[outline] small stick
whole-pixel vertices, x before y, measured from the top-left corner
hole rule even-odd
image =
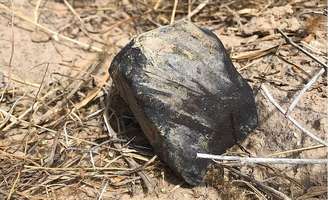
[[[63,131],[64,129],[64,134],[66,145],[69,146],[69,143],[67,129],[67,124],[71,123],[69,122],[71,121],[66,121],[64,124]]]
[[[233,180],[232,183],[243,183],[253,190],[255,195],[259,198],[258,199],[264,200],[268,200],[262,192],[258,189],[250,182],[242,180]]]
[[[256,59],[252,62],[247,64],[239,69],[238,71],[240,71],[244,70],[249,67],[262,61],[263,60],[259,58],[257,59]]]
[[[327,55],[325,50],[322,50],[317,47],[312,46],[314,45],[309,44],[304,41],[300,41],[301,46],[306,49],[315,54],[317,54],[317,56],[322,56],[322,58],[325,58],[326,54]]]
[[[0,126],[0,130],[5,126],[8,121],[10,121],[10,120],[12,116],[12,114],[15,108],[19,101],[25,97],[25,95],[22,96],[15,101],[10,109],[8,113],[7,112],[3,112],[6,116],[4,120],[1,122]]]
[[[290,61],[284,57],[280,54],[278,55],[277,56],[277,57],[288,64],[293,66],[294,67],[298,70],[300,70],[302,74],[306,75],[308,78],[311,78],[311,75],[299,66],[296,64]]]
[[[95,169],[96,168],[94,160],[92,151],[90,150],[89,152],[90,156],[91,164],[92,162],[92,167]]]
[[[20,79],[16,77],[10,76],[10,74],[3,74],[4,77],[10,79],[12,81],[25,85],[30,86],[36,88],[40,87],[39,86],[39,84],[37,84],[25,81],[26,80],[20,80]],[[4,91],[6,91],[5,89]]]
[[[60,132],[59,131],[55,134],[55,138],[54,138],[50,154],[46,162],[46,166],[50,166],[49,167],[53,165],[54,163],[54,161],[55,157],[58,144],[60,135]]]
[[[170,24],[172,25],[173,24],[175,20],[175,16],[178,3],[178,0],[174,0],[174,4],[172,12]]]
[[[134,182],[137,180],[141,179],[141,177],[133,177],[135,178],[131,178],[123,181],[112,183],[110,184],[116,187],[125,185],[129,183]]]
[[[188,20],[191,21],[191,12],[192,4],[192,0],[188,0]]]
[[[314,146],[306,147],[295,149],[288,150],[281,152],[274,153],[267,156],[270,157],[277,156],[285,154],[298,152],[303,151],[311,150],[320,148],[327,147],[324,145],[316,145]]]
[[[29,125],[31,123],[25,120],[21,119],[20,119],[9,113],[1,109],[0,108],[0,112],[2,112],[5,116],[10,115],[10,120],[13,121],[17,121],[17,120],[25,124],[25,125]],[[98,145],[98,144],[84,139],[78,138],[73,136],[67,135],[67,137],[72,139],[76,140],[92,145]],[[39,128],[45,131],[49,131],[50,133],[55,134],[58,132],[54,130],[49,128],[32,123],[31,125],[35,127]]]
[[[100,109],[92,113],[85,117],[85,120],[88,120],[96,116],[105,110],[103,109],[104,108]]]
[[[14,26],[14,15],[12,12],[11,17],[11,51],[8,65],[9,67],[9,73],[8,71],[9,79],[9,83],[6,87],[6,88],[10,85],[12,80],[11,79],[12,72],[13,68],[12,63],[14,57],[15,47],[15,39],[14,28],[13,30]],[[11,0],[11,9],[14,9],[14,4],[13,0]]]
[[[10,9],[6,6],[2,4],[0,4],[0,8],[1,8],[10,13],[30,23],[48,33],[52,35],[52,37],[55,41],[59,41],[60,39],[65,40],[78,45],[79,46],[83,48],[89,49],[93,50],[97,52],[102,52],[104,51],[100,48],[75,40],[66,36],[62,35],[55,31],[51,30],[48,28],[40,24],[34,22],[34,21],[23,15]]]
[[[23,156],[14,154],[8,153],[4,151],[0,150],[0,157],[9,157],[11,159],[16,159],[24,161],[27,161],[35,165],[36,166],[40,166],[39,164],[32,160],[33,159],[37,160],[34,158],[28,158],[27,156]]]
[[[92,64],[86,68],[88,73],[84,74],[81,74],[76,78],[81,79],[77,81],[72,83],[70,86],[71,87],[70,92],[69,92],[64,100],[59,102],[55,107],[50,110],[47,111],[35,121],[35,124],[40,124],[48,121],[61,111],[66,103],[70,101],[71,99],[80,88],[83,83],[84,83],[84,79],[85,79],[95,70],[102,64],[103,60],[104,59],[100,59],[96,64]],[[76,110],[75,108],[71,111],[75,111]]]
[[[75,17],[80,21],[82,27],[83,25],[84,27],[84,24],[82,20],[79,15],[74,9],[67,1],[68,0],[63,0],[65,4]]]
[[[321,68],[321,69],[316,75],[311,78],[309,82],[305,85],[298,95],[296,96],[295,97],[292,102],[288,108],[286,112],[286,116],[287,115],[292,111],[299,101],[303,95],[317,80],[325,71],[325,69]]]
[[[322,15],[327,16],[327,9],[325,9],[321,11],[309,11],[301,13],[300,16],[307,14],[311,14]]]
[[[157,0],[157,1],[154,7],[154,10],[157,10],[159,7],[162,1],[163,0]]]
[[[197,6],[190,14],[188,14],[187,18],[191,18],[190,19],[204,8],[210,1],[211,0],[206,0],[204,1]]]
[[[310,164],[328,164],[328,159],[297,159],[281,158],[253,157],[249,157],[229,156],[213,155],[211,154],[197,153],[197,158],[212,159],[216,160],[229,161],[236,161],[241,163],[242,164],[246,163],[247,164],[257,164],[261,163],[272,164],[297,164],[301,165]]]
[[[13,193],[14,193],[15,189],[16,186],[19,179],[21,175],[21,171],[18,171],[16,178],[13,184],[7,197],[7,200],[10,200]]]
[[[67,0],[63,0],[65,4],[72,13],[78,20],[80,24],[81,27],[80,28],[83,33],[89,38],[102,44],[104,44],[104,42],[100,41],[95,40],[97,39],[92,38],[88,32],[86,27],[83,21],[79,15],[70,4]]]
[[[176,190],[181,187],[184,183],[185,182],[182,182],[180,183],[171,189],[169,192],[171,194]]]
[[[101,100],[102,104],[105,108],[103,115],[103,117],[107,131],[110,137],[114,139],[117,139],[117,135],[115,131],[112,128],[109,122],[110,117],[108,115],[109,106],[108,108],[109,101],[108,103],[109,99],[107,99],[106,105],[103,100]],[[152,181],[143,170],[136,171],[143,181],[146,187],[148,193],[152,193],[154,190],[153,183]],[[131,168],[139,168],[140,166],[133,158],[127,157],[123,157]],[[118,149],[122,148],[123,147],[119,144],[114,144],[114,147]],[[147,163],[152,162],[153,159],[150,160],[150,161],[145,164],[146,167]],[[123,156],[123,153],[120,154]]]
[[[34,170],[38,170],[55,171],[79,171],[82,169],[86,171],[129,171],[134,172],[135,170],[136,169],[127,168],[109,167],[95,167],[97,168],[91,167],[64,167],[60,168],[52,167],[41,167],[26,165],[24,165],[24,168]]]
[[[325,141],[318,137],[314,134],[309,131],[301,126],[294,118],[289,115],[286,115],[286,111],[278,104],[269,92],[267,88],[263,85],[261,87],[262,90],[261,90],[264,94],[264,95],[279,111],[289,120],[299,129],[313,139],[326,146],[328,146],[328,142]]]
[[[8,116],[9,114],[10,118],[10,121],[16,121],[18,120],[26,125],[28,125],[31,123],[27,121],[22,119],[19,119],[10,113],[5,111],[5,110],[0,109],[0,113],[1,111],[4,115]],[[57,131],[41,126],[40,126],[36,124],[31,124],[34,126],[50,132],[54,133],[58,132]]]
[[[16,119],[19,119],[11,122],[11,123],[3,128],[3,131],[6,131],[10,129],[11,127],[20,122],[19,120],[22,119],[29,113],[33,110],[31,106],[30,108],[29,108],[22,114]],[[36,103],[35,106],[37,105]]]
[[[41,1],[43,0],[38,0],[35,7],[34,14],[34,22],[37,23],[38,23],[38,11],[41,4]]]
[[[105,184],[101,190],[101,191],[98,198],[97,199],[97,200],[101,200],[103,195],[106,190],[108,185],[108,181],[106,181]]]
[[[19,120],[15,120],[13,121],[12,119],[12,122],[10,124],[3,128],[3,131],[7,131],[8,130],[13,126],[16,124],[20,123],[21,122],[20,120],[24,118],[27,114],[34,110],[37,110],[38,105],[39,107],[39,102],[37,102],[29,108],[22,114],[17,118]],[[55,91],[57,90],[53,90],[51,91],[46,94],[41,98],[40,99],[39,101],[42,102],[50,95]],[[40,88],[40,86],[37,87]]]
[[[145,172],[141,171],[137,171],[137,174],[140,176],[144,183],[146,187],[148,193],[152,193],[154,189],[153,188],[153,183],[152,181]],[[131,168],[138,168],[141,166],[132,158],[128,157],[124,157],[125,159],[128,163]]]
[[[254,183],[259,187],[260,187],[268,192],[270,192],[277,197],[284,200],[291,200],[288,196],[277,190],[264,184],[257,180],[243,174],[239,171],[229,166],[223,165],[223,167],[229,170],[243,178],[249,181]]]
[[[41,92],[45,79],[47,73],[49,68],[49,63],[47,63],[46,66],[46,68],[42,78],[42,80],[35,96],[32,104],[32,112],[35,112],[38,111],[33,109],[37,106],[35,106],[38,100],[39,93]]]
[[[286,42],[290,44],[308,56],[321,65],[325,68],[326,71],[328,67],[327,64],[326,64],[321,61],[316,57],[298,45],[291,40],[283,31],[278,28],[277,31],[285,38]]]

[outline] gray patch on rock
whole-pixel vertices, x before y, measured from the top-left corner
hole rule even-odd
[[[135,116],[154,150],[160,157],[176,173],[184,178],[189,184],[196,185],[202,182],[210,161],[202,159],[196,159],[196,152],[203,153],[222,154],[239,140],[244,139],[257,125],[257,115],[255,103],[251,88],[236,70],[226,52],[225,48],[215,34],[208,30],[202,29],[187,21],[180,21],[172,25],[162,27],[142,34],[134,39],[116,55],[109,69],[115,85]]]

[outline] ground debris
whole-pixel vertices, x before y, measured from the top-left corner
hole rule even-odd
[[[290,39],[324,63],[327,59],[327,30],[323,27],[326,23],[327,6],[324,1],[317,0],[311,1],[296,0],[278,1],[258,0],[182,1],[145,0],[141,1],[91,0],[44,0],[2,0],[0,10],[0,134],[0,199],[116,199],[159,199],[163,200],[186,199],[276,199],[273,193],[256,185],[256,180],[293,199],[327,199],[327,167],[322,165],[295,166],[277,165],[239,165],[228,163],[235,171],[223,170],[222,166],[214,163],[207,186],[192,188],[185,185],[184,181],[176,177],[166,165],[158,159],[145,166],[154,155],[136,121],[125,106],[110,108],[111,126],[117,133],[117,139],[111,138],[107,131],[104,118],[104,108],[101,104],[102,98],[112,83],[106,72],[113,56],[135,36],[182,18],[189,19],[188,13],[196,13],[190,18],[193,23],[210,30],[219,36],[231,57],[243,55],[243,59],[233,59],[233,64],[254,89],[260,126],[241,143],[231,148],[225,155],[232,156],[306,158],[327,158],[327,149],[300,132],[269,102],[262,96],[259,89],[263,83],[279,105],[286,109],[313,76],[319,72],[321,66],[288,43],[275,29],[280,28]],[[323,140],[327,132],[327,80],[321,75],[316,82],[306,91],[291,113],[293,118]],[[31,116],[40,116],[62,103],[61,112],[42,124],[36,124]],[[95,71],[88,73],[86,69],[99,61],[98,56],[93,50],[106,52],[108,60]],[[144,181],[138,176],[141,171],[153,181],[154,193],[148,197],[144,191]],[[82,76],[83,82],[71,98],[67,98],[74,84],[81,81]],[[129,166],[124,157],[133,158],[140,166],[136,169]],[[254,30],[248,29],[249,36],[242,29],[252,24]],[[272,30],[261,29],[261,21]],[[269,19],[274,19],[273,26],[267,24]],[[122,148],[116,148],[118,143]]]

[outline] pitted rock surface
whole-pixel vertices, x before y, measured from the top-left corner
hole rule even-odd
[[[129,106],[154,150],[169,167],[191,185],[196,185],[202,182],[210,161],[202,159],[196,159],[196,153],[222,154],[238,141],[244,139],[257,125],[257,113],[252,89],[236,70],[226,52],[224,47],[216,35],[208,30],[200,28],[188,21],[180,21],[172,25],[166,26],[141,34],[135,38],[116,55],[109,69],[112,78],[115,86],[119,91],[121,96]]]

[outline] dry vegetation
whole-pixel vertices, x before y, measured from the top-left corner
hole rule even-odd
[[[124,105],[105,109],[107,92],[110,96],[111,81],[106,71],[113,56],[135,35],[182,18],[189,19],[201,26],[211,29],[220,37],[231,56],[236,67],[254,88],[260,117],[260,126],[244,141],[226,154],[252,157],[327,158],[325,136],[327,129],[326,88],[327,38],[326,25],[327,6],[324,1],[289,0],[285,1],[263,0],[248,1],[236,0],[174,0],[170,1],[156,0],[0,0],[0,195],[0,199],[200,199],[327,199],[327,165],[278,165],[260,164],[250,165],[231,163],[213,165],[205,187],[192,188],[170,173],[169,169],[154,156],[133,118]],[[293,107],[289,107],[295,98],[312,78],[313,82]],[[269,92],[287,113],[281,114],[265,92]],[[301,128],[290,121],[290,117],[300,122]],[[314,59],[300,51],[306,50]],[[309,132],[318,138],[309,137]],[[285,39],[295,42],[298,46]]]

